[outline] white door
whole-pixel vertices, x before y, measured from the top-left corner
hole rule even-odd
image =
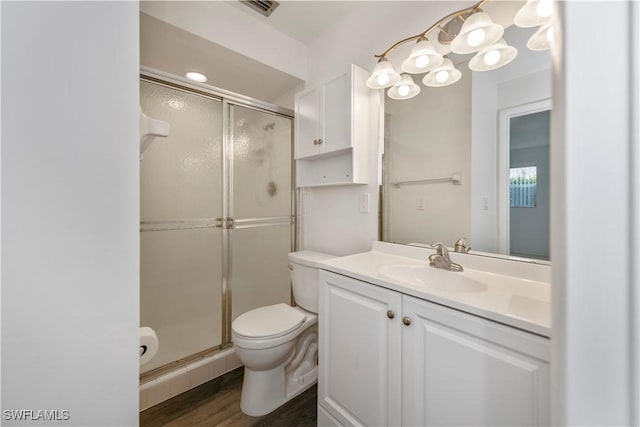
[[[403,314],[411,319],[411,325],[402,327],[403,353],[403,425],[426,425],[431,426],[462,425],[486,426],[505,425],[549,425],[549,343],[547,339],[520,331],[486,320],[411,297],[403,296]]]
[[[319,106],[318,91],[315,87],[296,94],[295,101],[295,118],[296,122],[295,143],[295,158],[303,158],[317,154],[319,150],[319,146],[318,141],[320,137],[319,132]]]
[[[320,276],[319,347],[319,375],[318,402],[327,412],[343,425],[391,426],[400,425],[401,369],[400,315],[401,297],[399,293],[322,270]]]
[[[322,115],[321,119],[322,127],[322,142],[319,149],[324,152],[330,152],[351,147],[352,143],[351,132],[351,100],[353,88],[351,86],[351,71],[343,74],[326,82],[322,86]]]

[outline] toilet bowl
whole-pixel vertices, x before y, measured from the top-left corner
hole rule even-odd
[[[255,416],[265,415],[304,391],[317,382],[317,356],[318,344],[317,327],[318,295],[318,262],[332,258],[332,255],[309,251],[289,253],[289,266],[294,297],[297,305],[293,307],[283,303],[258,308],[247,312],[237,317],[232,324],[232,339],[236,355],[244,366],[244,377],[241,396],[241,410],[248,415]]]

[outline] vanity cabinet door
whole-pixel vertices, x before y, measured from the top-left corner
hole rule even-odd
[[[411,325],[402,327],[403,357],[403,425],[549,425],[549,341],[544,338],[415,298],[403,296],[403,314],[411,319]]]
[[[319,339],[319,363],[318,402],[321,408],[343,425],[396,426],[401,424],[401,295],[396,292],[322,270],[320,276]]]
[[[295,158],[302,158],[317,155],[320,148],[318,142],[320,138],[320,125],[319,92],[317,88],[313,87],[296,94],[295,99]]]

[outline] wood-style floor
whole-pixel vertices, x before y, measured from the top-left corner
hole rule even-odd
[[[243,375],[243,368],[239,368],[222,376],[148,409],[140,413],[140,427],[187,427],[195,426],[199,427],[220,426],[250,426],[315,427],[317,423],[317,386],[315,385],[306,391],[273,412],[261,417],[252,417],[240,412],[240,398]]]

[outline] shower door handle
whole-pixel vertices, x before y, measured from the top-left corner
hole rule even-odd
[[[233,229],[235,225],[234,219],[232,218],[216,218],[216,220],[221,224],[216,224],[216,228],[231,229]]]

